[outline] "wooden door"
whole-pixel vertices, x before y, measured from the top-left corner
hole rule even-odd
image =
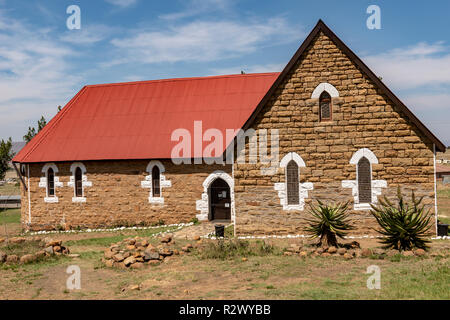
[[[222,179],[218,178],[211,184],[210,189],[210,220],[231,220],[231,204],[230,189],[227,183]]]

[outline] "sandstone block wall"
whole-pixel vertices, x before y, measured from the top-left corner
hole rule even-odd
[[[67,185],[72,174],[70,170],[71,162],[56,163],[59,171],[56,175],[64,187],[56,187],[56,194],[59,203],[45,203],[46,188],[39,186],[40,178],[45,175],[41,172],[44,164],[30,164],[31,229],[36,230],[60,228],[74,228],[78,227],[93,228],[109,227],[123,224],[156,223],[162,219],[166,224],[188,222],[201,212],[196,210],[196,200],[201,200],[201,195],[204,190],[202,184],[209,174],[216,170],[221,170],[231,175],[231,165],[174,165],[169,159],[161,161],[165,168],[164,177],[171,182],[171,187],[162,188],[162,194],[165,204],[149,203],[149,188],[142,188],[141,183],[148,174],[146,168],[149,162],[145,160],[124,160],[120,161],[90,161],[82,162],[87,170],[86,174],[88,181],[92,182],[92,186],[85,188],[86,203],[75,203],[71,201],[75,190]],[[28,195],[22,186],[22,224],[25,229],[28,220]]]
[[[279,129],[280,161],[288,152],[296,152],[301,156],[307,166],[300,169],[300,183],[309,182],[313,183],[313,190],[308,191],[307,204],[316,199],[331,201],[353,201],[352,189],[342,187],[342,180],[356,180],[356,167],[349,162],[354,153],[361,148],[368,148],[377,156],[379,163],[372,166],[372,180],[386,180],[387,188],[381,188],[382,195],[395,197],[398,185],[409,195],[411,190],[416,190],[416,195],[425,197],[425,201],[432,210],[434,206],[434,182],[433,145],[362,72],[353,63],[326,35],[320,33],[305,52],[252,124],[253,129]],[[308,205],[304,211],[284,211],[273,184],[285,181],[284,169],[279,168],[275,175],[262,175],[260,171],[262,164],[235,164],[236,229],[238,234],[285,234],[304,233],[303,228]],[[312,92],[321,83],[329,83],[339,91],[339,97],[332,98],[333,120],[326,122],[319,122],[319,99],[311,99]],[[367,210],[351,212],[359,228],[353,234],[372,232],[370,228],[375,226],[376,222]]]

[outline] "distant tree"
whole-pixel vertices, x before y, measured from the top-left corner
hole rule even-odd
[[[6,173],[9,168],[9,163],[12,159],[14,155],[12,151],[12,143],[11,136],[9,139],[5,141],[2,139],[0,143],[0,180],[4,180]]]
[[[27,134],[23,136],[23,140],[27,142],[27,143],[30,142],[33,137],[44,128],[47,123],[43,115],[39,121],[38,119],[38,127],[36,132],[36,129],[33,127],[29,127],[28,130]]]

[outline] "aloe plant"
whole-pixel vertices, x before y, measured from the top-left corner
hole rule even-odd
[[[342,238],[346,235],[347,231],[354,229],[354,226],[349,221],[349,215],[347,212],[349,202],[330,205],[325,204],[319,200],[317,200],[317,206],[310,205],[310,212],[311,218],[307,218],[306,220],[308,224],[305,228],[305,231],[311,233],[313,238],[320,238],[320,246],[338,246],[337,237]]]
[[[416,199],[413,190],[411,197],[411,203],[406,202],[402,195],[399,187],[397,193],[398,202],[397,205],[392,204],[385,196],[377,206],[372,205],[371,213],[378,222],[380,229],[374,229],[379,233],[384,236],[380,241],[384,246],[384,248],[392,248],[400,251],[405,250],[409,250],[416,248],[427,249],[429,241],[425,238],[431,226],[430,221],[431,219],[430,210],[425,211],[425,205],[421,205],[423,197]]]

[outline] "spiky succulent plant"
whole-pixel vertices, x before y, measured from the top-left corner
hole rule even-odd
[[[430,221],[431,221],[430,209],[425,210],[425,205],[421,205],[423,197],[416,199],[413,190],[411,197],[411,203],[406,202],[401,193],[400,188],[398,188],[397,195],[398,203],[395,205],[388,200],[386,196],[380,200],[379,205],[372,205],[371,213],[378,222],[380,229],[375,230],[384,236],[380,241],[384,246],[384,248],[392,248],[400,251],[405,250],[409,250],[416,248],[427,249],[429,241],[426,238],[428,231],[431,227]]]
[[[317,200],[317,205],[310,205],[309,214],[310,212],[311,217],[306,219],[308,224],[304,230],[312,234],[313,238],[320,238],[320,246],[337,246],[337,238],[343,238],[348,231],[354,229],[354,227],[349,221],[349,215],[347,212],[349,202],[345,203],[331,204],[325,204],[319,200]]]

